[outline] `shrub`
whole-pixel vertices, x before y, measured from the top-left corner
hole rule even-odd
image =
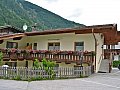
[[[120,65],[120,60],[118,61],[113,61],[113,67],[118,67],[119,63]]]
[[[53,70],[53,67],[55,67],[55,63],[53,61],[47,60],[46,59],[45,57],[42,61],[42,65],[47,73],[52,76],[51,77],[52,79],[55,75],[53,74],[55,74]]]
[[[20,76],[21,75],[17,75],[17,76],[12,79],[14,80],[22,80]]]
[[[34,64],[34,66],[33,64],[34,68],[39,68],[40,67],[40,63],[38,59],[35,59]]]

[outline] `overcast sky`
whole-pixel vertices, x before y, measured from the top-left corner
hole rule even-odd
[[[120,32],[120,0],[25,0],[31,2],[40,6],[61,16],[69,20],[77,22],[82,24],[89,25],[105,24],[109,24],[116,23],[118,24],[118,28]]]

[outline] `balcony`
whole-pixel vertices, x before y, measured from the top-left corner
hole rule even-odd
[[[31,60],[35,61],[33,60],[38,59],[40,61],[44,58],[48,59],[46,60],[56,61],[58,63],[65,62],[66,64],[75,63],[78,65],[82,65],[80,64],[85,63],[92,64],[94,62],[95,56],[94,52],[93,51],[89,52],[85,51],[87,52],[70,51],[55,51],[39,50],[28,50],[12,49],[0,49],[0,50],[3,54],[3,61],[9,61],[9,60],[13,61],[22,60],[20,61],[25,60]]]

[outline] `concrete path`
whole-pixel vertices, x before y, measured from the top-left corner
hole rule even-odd
[[[54,80],[38,81],[34,81],[30,82],[22,81],[6,80],[0,80],[0,90],[120,90],[120,71],[117,69],[113,69],[112,73],[98,73],[91,76],[87,78],[72,79],[60,80]]]

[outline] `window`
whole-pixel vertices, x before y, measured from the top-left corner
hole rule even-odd
[[[56,43],[48,43],[48,50],[60,50],[60,43],[58,42],[54,42]]]
[[[29,46],[29,43],[27,43],[27,46]]]
[[[32,43],[27,43],[26,49],[29,50],[33,49],[32,48]]]
[[[7,42],[6,48],[16,48],[17,50],[18,47],[18,43],[16,42]]]
[[[33,49],[36,50],[37,50],[37,43],[34,43],[34,45]]]
[[[75,42],[75,51],[84,51],[84,42]]]

